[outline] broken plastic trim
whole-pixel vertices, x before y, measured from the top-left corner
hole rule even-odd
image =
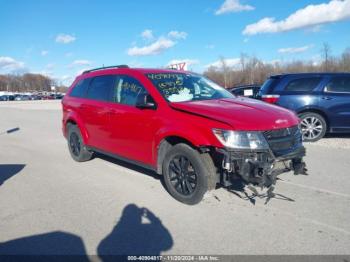
[[[303,158],[305,155],[305,148],[301,146],[291,153],[277,157],[273,153],[270,149],[261,151],[247,150],[234,151],[225,149],[216,149],[216,151],[222,154],[222,171],[220,175],[220,181],[223,186],[228,187],[234,183],[234,178],[238,176],[243,179],[246,185],[253,193],[257,195],[257,191],[253,187],[258,187],[262,189],[267,187],[267,197],[270,198],[274,196],[273,191],[277,180],[277,176],[290,171],[294,171],[294,175],[307,175],[306,171],[307,171],[305,163],[303,162]]]

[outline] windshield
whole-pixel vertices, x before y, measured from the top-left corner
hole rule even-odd
[[[160,92],[167,101],[174,102],[180,102],[201,100],[205,100],[226,98],[230,98],[234,97],[231,93],[226,90],[213,82],[209,80],[204,77],[198,75],[181,73],[150,73],[146,75]]]

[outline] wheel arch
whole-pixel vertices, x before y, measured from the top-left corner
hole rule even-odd
[[[327,133],[330,129],[330,124],[329,119],[327,115],[323,110],[316,108],[305,108],[297,112],[298,115],[305,113],[311,112],[312,113],[316,113],[322,116],[326,122],[327,128]]]
[[[162,164],[165,157],[166,152],[173,146],[180,143],[183,143],[188,145],[194,149],[198,150],[200,148],[199,147],[189,140],[181,136],[175,135],[171,135],[164,137],[159,143],[157,147],[156,154],[156,172],[161,175],[162,173]]]
[[[67,129],[69,124],[72,124],[78,126],[79,129],[83,139],[84,144],[87,144],[88,138],[88,134],[81,121],[78,120],[80,119],[72,116],[71,116],[66,120],[65,125],[65,132],[67,135]]]

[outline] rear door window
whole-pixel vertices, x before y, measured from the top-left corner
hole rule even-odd
[[[82,79],[74,86],[70,94],[70,96],[75,97],[84,98],[89,85],[90,79]]]
[[[284,90],[286,91],[303,92],[310,92],[314,90],[318,85],[320,83],[321,79],[320,77],[314,77],[310,78],[305,78],[297,79],[290,81],[287,85]]]
[[[115,80],[115,76],[111,75],[106,75],[102,76],[98,76],[92,79],[92,81],[88,90],[87,97],[87,98],[95,100],[104,101],[109,101],[109,99]]]
[[[327,92],[338,92],[345,93],[343,92],[350,93],[350,77],[333,77],[331,81],[327,84],[326,89]]]

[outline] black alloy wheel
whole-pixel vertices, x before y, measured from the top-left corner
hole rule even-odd
[[[73,133],[70,134],[69,143],[72,154],[73,154],[78,157],[80,154],[81,149],[81,145],[80,140],[77,134],[73,132]]]
[[[87,161],[91,159],[93,155],[93,152],[89,151],[85,145],[82,138],[81,133],[77,125],[69,124],[67,126],[67,130],[68,146],[70,154],[73,159],[78,162],[82,162]]]
[[[192,194],[195,190],[197,186],[197,175],[195,170],[192,164],[188,158],[182,155],[178,155],[173,158],[170,162],[168,171],[171,184],[176,191],[181,194],[187,196]]]

